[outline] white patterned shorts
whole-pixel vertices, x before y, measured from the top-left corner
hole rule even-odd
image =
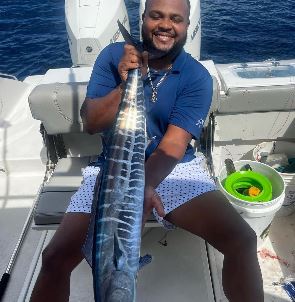
[[[193,160],[189,162],[177,164],[173,170],[159,185],[156,190],[161,198],[164,207],[165,215],[194,198],[207,192],[216,190],[216,186],[213,180],[210,176],[207,169],[204,156],[202,154],[198,154],[198,156]],[[91,213],[93,194],[97,176],[100,171],[100,167],[88,166],[83,170],[83,180],[81,185],[77,192],[72,196],[71,201],[67,209],[67,213],[72,212]],[[173,227],[170,223],[158,215],[155,209],[153,212],[155,217],[159,223],[163,224],[164,227],[169,228]]]

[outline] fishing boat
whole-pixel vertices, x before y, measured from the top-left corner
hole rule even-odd
[[[48,70],[45,74],[30,76],[21,81],[10,75],[0,75],[0,187],[1,191],[0,208],[0,267],[7,284],[2,302],[28,302],[40,268],[42,251],[52,237],[60,222],[71,197],[80,185],[82,176],[81,171],[102,149],[100,134],[90,135],[83,131],[79,111],[85,95],[94,60],[101,49],[110,43],[123,40],[117,25],[118,18],[129,30],[129,20],[124,1],[114,0],[103,1],[81,0],[66,0],[65,5],[66,24],[73,67]],[[289,153],[295,155],[295,59],[291,60],[222,64],[215,64],[212,60],[200,61],[212,75],[214,86],[212,102],[201,139],[192,143],[197,153],[203,156],[204,166],[219,183],[221,179],[225,159],[230,158],[236,163],[258,163],[257,155],[266,143],[285,144]],[[169,231],[159,226],[152,217],[147,223],[142,236],[141,255],[152,255],[152,262],[140,269],[137,286],[137,301],[174,302],[185,301],[214,302],[227,301],[222,289],[222,255],[202,239],[180,229]],[[284,286],[295,279],[295,173],[288,178],[285,173],[277,173],[286,184],[273,180],[275,191],[274,201],[258,207],[236,204],[234,199],[230,200],[240,213],[257,233],[259,246],[257,252],[262,271],[266,301],[292,301]],[[94,301],[91,269],[85,260],[74,270],[71,280],[71,301]],[[198,0],[191,0],[192,7],[191,22],[186,49],[196,58],[200,58],[200,4]]]

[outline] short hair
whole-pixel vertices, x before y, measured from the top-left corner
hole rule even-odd
[[[190,8],[191,10],[190,0],[186,0],[188,7],[189,13],[189,17],[190,15]],[[144,13],[142,14],[145,14],[147,8],[147,4],[149,0],[146,0],[145,3]]]

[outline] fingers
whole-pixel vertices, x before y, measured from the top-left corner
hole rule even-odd
[[[151,212],[154,207],[156,211],[160,217],[164,217],[165,215],[165,213],[163,205],[160,197],[157,193],[154,188],[150,187],[146,187],[145,190],[144,212],[144,216],[146,216],[150,215]]]
[[[148,61],[148,56],[149,56],[147,51],[144,51],[142,54],[142,67],[141,69],[143,77],[145,74],[146,76],[147,71]]]
[[[154,206],[153,206],[160,217],[164,217],[165,215],[165,213],[163,205],[161,200],[158,194],[157,193],[155,194],[153,200],[154,198]]]
[[[118,71],[123,82],[127,80],[128,72],[129,70],[138,68],[142,66],[143,60],[142,54],[136,50],[134,46],[127,44],[124,47],[124,53],[121,59],[118,67]]]

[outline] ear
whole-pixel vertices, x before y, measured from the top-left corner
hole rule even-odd
[[[190,20],[188,20],[186,25],[186,29],[187,31],[190,25]]]

